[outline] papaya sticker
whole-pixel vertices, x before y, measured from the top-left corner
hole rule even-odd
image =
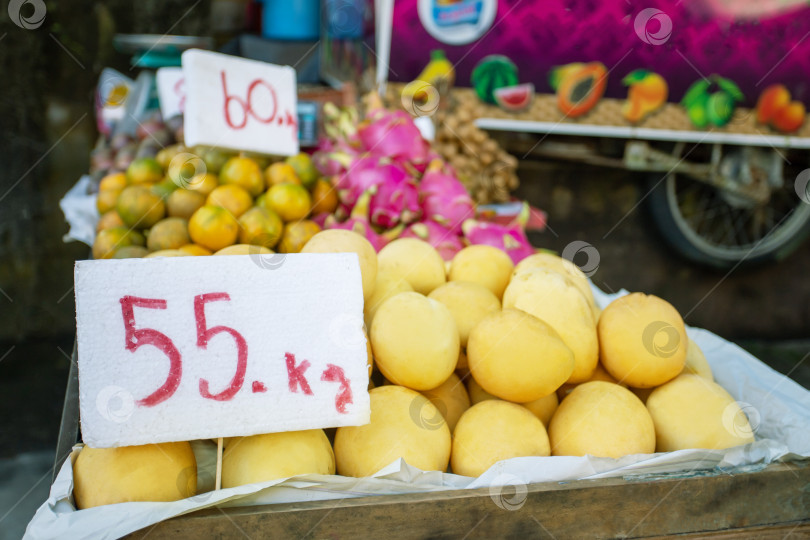
[[[427,32],[434,38],[443,43],[454,45],[461,45],[473,42],[483,36],[490,28],[494,20],[497,10],[497,0],[418,0],[417,9],[420,21]]]
[[[666,102],[668,95],[668,86],[665,80],[658,74],[645,69],[636,69],[622,79],[622,83],[629,87],[627,100],[622,107],[622,115],[631,123],[641,122],[644,118],[661,108]]]
[[[601,62],[591,62],[589,63],[573,63],[553,68],[549,75],[549,83],[556,92],[558,109],[566,116],[572,118],[581,116],[592,110],[602,97],[606,88],[608,71]]]

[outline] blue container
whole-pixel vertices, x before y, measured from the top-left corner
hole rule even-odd
[[[367,8],[367,4],[366,0],[325,0],[326,26],[327,39],[337,39],[346,40],[363,38],[364,22]]]
[[[319,39],[320,15],[320,0],[264,0],[262,15],[262,34],[265,38],[281,40],[315,40]]]

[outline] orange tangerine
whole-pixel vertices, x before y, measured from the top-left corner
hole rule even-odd
[[[223,166],[219,174],[220,183],[224,185],[236,185],[242,187],[253,197],[258,196],[264,189],[264,181],[261,170],[256,162],[252,159],[245,157],[232,157]]]
[[[198,244],[187,244],[177,249],[194,256],[208,256],[212,255],[212,251]]]
[[[165,200],[172,193],[177,189],[178,189],[178,185],[168,177],[165,177],[162,181],[157,183],[152,186],[152,192],[156,194]]]
[[[127,184],[126,175],[122,172],[109,174],[102,178],[99,185],[99,191],[114,190],[122,191]]]
[[[176,249],[189,243],[188,226],[188,222],[184,219],[176,217],[170,217],[162,220],[153,226],[148,233],[147,238],[147,248],[151,251],[155,251],[171,249]]]
[[[305,244],[316,234],[322,230],[315,222],[308,220],[302,220],[287,224],[278,247],[278,251],[282,253],[299,253]]]
[[[199,174],[207,172],[207,168],[203,159],[194,153],[186,152],[179,152],[172,156],[166,170],[166,176],[178,187],[187,188],[192,179]]]
[[[198,209],[191,217],[188,228],[190,237],[193,242],[213,251],[217,251],[234,243],[237,239],[239,227],[237,221],[229,211],[219,206],[207,205]]]
[[[122,190],[114,190],[110,189],[101,191],[97,194],[96,206],[100,214],[104,214],[114,209],[116,205],[119,196]]]
[[[159,163],[154,158],[148,157],[134,159],[127,169],[126,176],[129,184],[133,184],[156,183],[163,179],[163,170]]]
[[[333,187],[328,181],[322,179],[318,179],[315,184],[312,190],[312,214],[315,215],[322,213],[333,213],[336,209],[339,203],[337,191]]]
[[[197,209],[205,204],[206,198],[202,193],[181,188],[178,188],[170,194],[166,201],[167,212],[170,217],[179,217],[185,219],[189,219]]]
[[[279,216],[273,211],[258,207],[253,207],[242,215],[239,219],[240,230],[238,239],[240,243],[247,244],[252,244],[272,248],[278,243],[282,235],[283,224]]]
[[[273,254],[273,251],[263,246],[248,244],[236,244],[224,248],[214,253],[214,256],[229,255],[258,255]]]
[[[144,258],[173,257],[179,257],[192,256],[187,253],[183,251],[176,249],[167,249],[165,250],[160,250],[148,253]]]
[[[255,206],[266,209],[267,210],[273,210],[268,206],[267,201],[268,201],[267,196],[267,192],[265,192],[255,199],[254,204]]]
[[[208,172],[218,174],[227,160],[233,155],[215,147],[195,146],[193,150],[195,154],[199,155],[203,160],[207,168]]]
[[[183,144],[176,144],[174,145],[168,146],[160,150],[155,157],[155,159],[162,168],[168,169],[171,162],[178,154],[190,151]]]
[[[309,155],[303,152],[296,155],[286,158],[286,163],[292,166],[301,182],[307,189],[311,189],[314,185],[316,181],[320,176]]]
[[[142,246],[125,246],[119,248],[115,250],[111,258],[114,259],[137,258],[143,258],[149,253],[148,249]]]
[[[236,218],[240,216],[252,206],[253,202],[249,193],[242,187],[235,185],[222,185],[213,190],[208,196],[206,201],[206,205],[220,206],[228,211]]]
[[[258,165],[261,170],[265,169],[269,166],[272,161],[271,157],[267,156],[266,154],[262,154],[251,152],[240,152],[240,156],[249,158],[255,161]]]
[[[266,193],[264,204],[277,213],[286,222],[297,221],[303,219],[309,214],[311,207],[311,198],[308,191],[302,185],[286,183],[272,186]]]
[[[114,227],[100,231],[96,237],[93,246],[92,251],[94,259],[107,259],[112,257],[118,248],[135,245],[143,246],[145,242],[143,235],[139,232],[121,226],[119,227]]]
[[[113,227],[124,226],[124,222],[122,221],[120,217],[115,210],[110,210],[102,215],[97,223],[96,232]]]
[[[117,200],[116,211],[127,226],[143,229],[151,227],[165,216],[165,205],[162,199],[148,187],[143,185],[132,185],[123,190]]]
[[[266,183],[268,188],[276,184],[287,183],[300,184],[301,182],[292,166],[283,162],[272,163],[264,172]]]
[[[199,193],[205,196],[209,195],[219,184],[218,178],[215,174],[207,173],[202,173],[196,175],[191,178],[186,187],[186,189]]]

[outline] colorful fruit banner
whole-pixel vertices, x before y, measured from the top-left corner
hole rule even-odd
[[[803,2],[688,0],[678,3],[660,0],[544,1],[498,0],[494,18],[486,30],[481,30],[486,10],[482,8],[481,20],[460,19],[457,24],[474,26],[482,37],[457,46],[459,28],[444,41],[437,39],[449,26],[432,23],[425,18],[459,2],[444,0],[397,0],[395,6],[390,78],[399,81],[413,80],[429,60],[431,50],[443,48],[457,71],[456,85],[467,86],[474,66],[488,54],[502,54],[518,65],[520,82],[534,84],[538,92],[552,93],[546,75],[552,67],[575,62],[601,61],[611,73],[605,93],[606,97],[625,98],[628,92],[621,79],[635,69],[654,70],[669,83],[669,101],[678,102],[696,79],[716,73],[737,83],[746,100],[738,105],[753,107],[762,90],[770,84],[781,83],[790,91],[793,100],[810,104],[810,88],[806,82],[810,69],[810,6]],[[423,4],[434,4],[435,10],[426,9]]]

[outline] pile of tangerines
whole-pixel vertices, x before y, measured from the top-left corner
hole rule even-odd
[[[93,249],[94,259],[196,255],[264,253],[272,252],[296,253],[321,227],[307,216],[333,212],[338,204],[337,194],[327,180],[322,179],[307,154],[302,153],[282,161],[269,162],[265,159],[243,155],[222,156],[220,163],[214,163],[178,145],[162,150],[155,158],[145,157],[134,160],[125,171],[108,174],[100,181],[97,205],[100,217]]]

